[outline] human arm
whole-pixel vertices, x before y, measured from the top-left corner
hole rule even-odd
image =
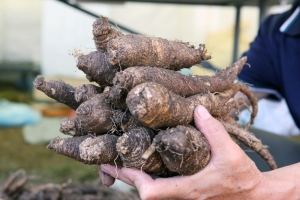
[[[194,117],[196,126],[205,136],[210,143],[212,156],[210,163],[201,171],[191,176],[178,176],[170,178],[161,178],[149,175],[139,170],[124,168],[119,169],[113,166],[107,165],[101,165],[101,170],[122,181],[137,188],[142,199],[240,199],[261,199],[268,198],[269,200],[276,199],[300,199],[300,163],[268,172],[261,173],[250,158],[245,154],[237,144],[232,141],[228,134],[220,123],[210,115],[204,107],[200,106],[195,111]]]

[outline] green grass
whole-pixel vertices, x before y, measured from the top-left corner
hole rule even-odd
[[[4,181],[9,175],[11,173],[21,168],[25,170],[29,176],[34,178],[29,181],[39,184],[52,182],[55,183],[62,183],[71,178],[74,183],[83,182],[90,182],[98,178],[97,170],[97,166],[93,165],[93,166],[86,165],[64,156],[57,154],[53,151],[46,148],[47,144],[31,145],[24,142],[22,134],[22,128],[0,128],[0,183]]]

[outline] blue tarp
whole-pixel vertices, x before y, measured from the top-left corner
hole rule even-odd
[[[31,124],[35,124],[39,122],[41,118],[41,114],[33,109],[28,105],[23,103],[19,103],[11,102],[5,99],[1,99],[3,100],[0,100],[0,126],[6,127],[19,126],[27,125]]]

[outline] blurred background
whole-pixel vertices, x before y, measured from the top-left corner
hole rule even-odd
[[[77,51],[88,52],[95,50],[92,34],[92,25],[97,16],[103,15],[109,18],[115,28],[127,33],[134,33],[165,38],[173,40],[180,40],[197,45],[203,42],[213,57],[210,61],[181,71],[185,74],[211,75],[229,65],[248,49],[250,43],[256,36],[260,21],[269,14],[283,12],[290,8],[290,1],[270,0],[212,0],[203,1],[199,0],[175,1],[168,0],[134,1],[64,0],[0,0],[0,186],[11,173],[21,168],[25,170],[33,183],[63,183],[70,179],[75,183],[93,182],[98,178],[97,171],[97,166],[88,166],[56,154],[46,148],[48,142],[55,136],[66,137],[58,131],[61,118],[68,116],[74,116],[75,113],[62,105],[58,104],[33,88],[33,81],[37,75],[41,74],[48,79],[63,80],[69,84],[77,86],[87,82],[83,73],[77,69],[74,55]],[[264,129],[270,127],[268,131],[279,134],[283,131],[273,126],[265,126],[268,121],[263,121],[266,113],[286,116],[286,121],[282,123],[282,118],[273,117],[272,124],[283,123],[282,128],[289,128],[288,134],[292,135],[299,132],[291,118],[284,102],[269,102],[264,100],[260,105],[256,127]],[[248,114],[242,114],[241,124]],[[124,186],[116,187],[122,190]]]

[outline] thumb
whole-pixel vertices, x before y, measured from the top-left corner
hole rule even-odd
[[[194,118],[195,124],[199,131],[203,133],[205,137],[208,141],[211,148],[212,153],[215,155],[222,155],[227,151],[223,151],[226,150],[230,144],[234,143],[227,132],[223,126],[219,121],[212,117],[205,107],[201,106],[197,106],[194,112]]]

